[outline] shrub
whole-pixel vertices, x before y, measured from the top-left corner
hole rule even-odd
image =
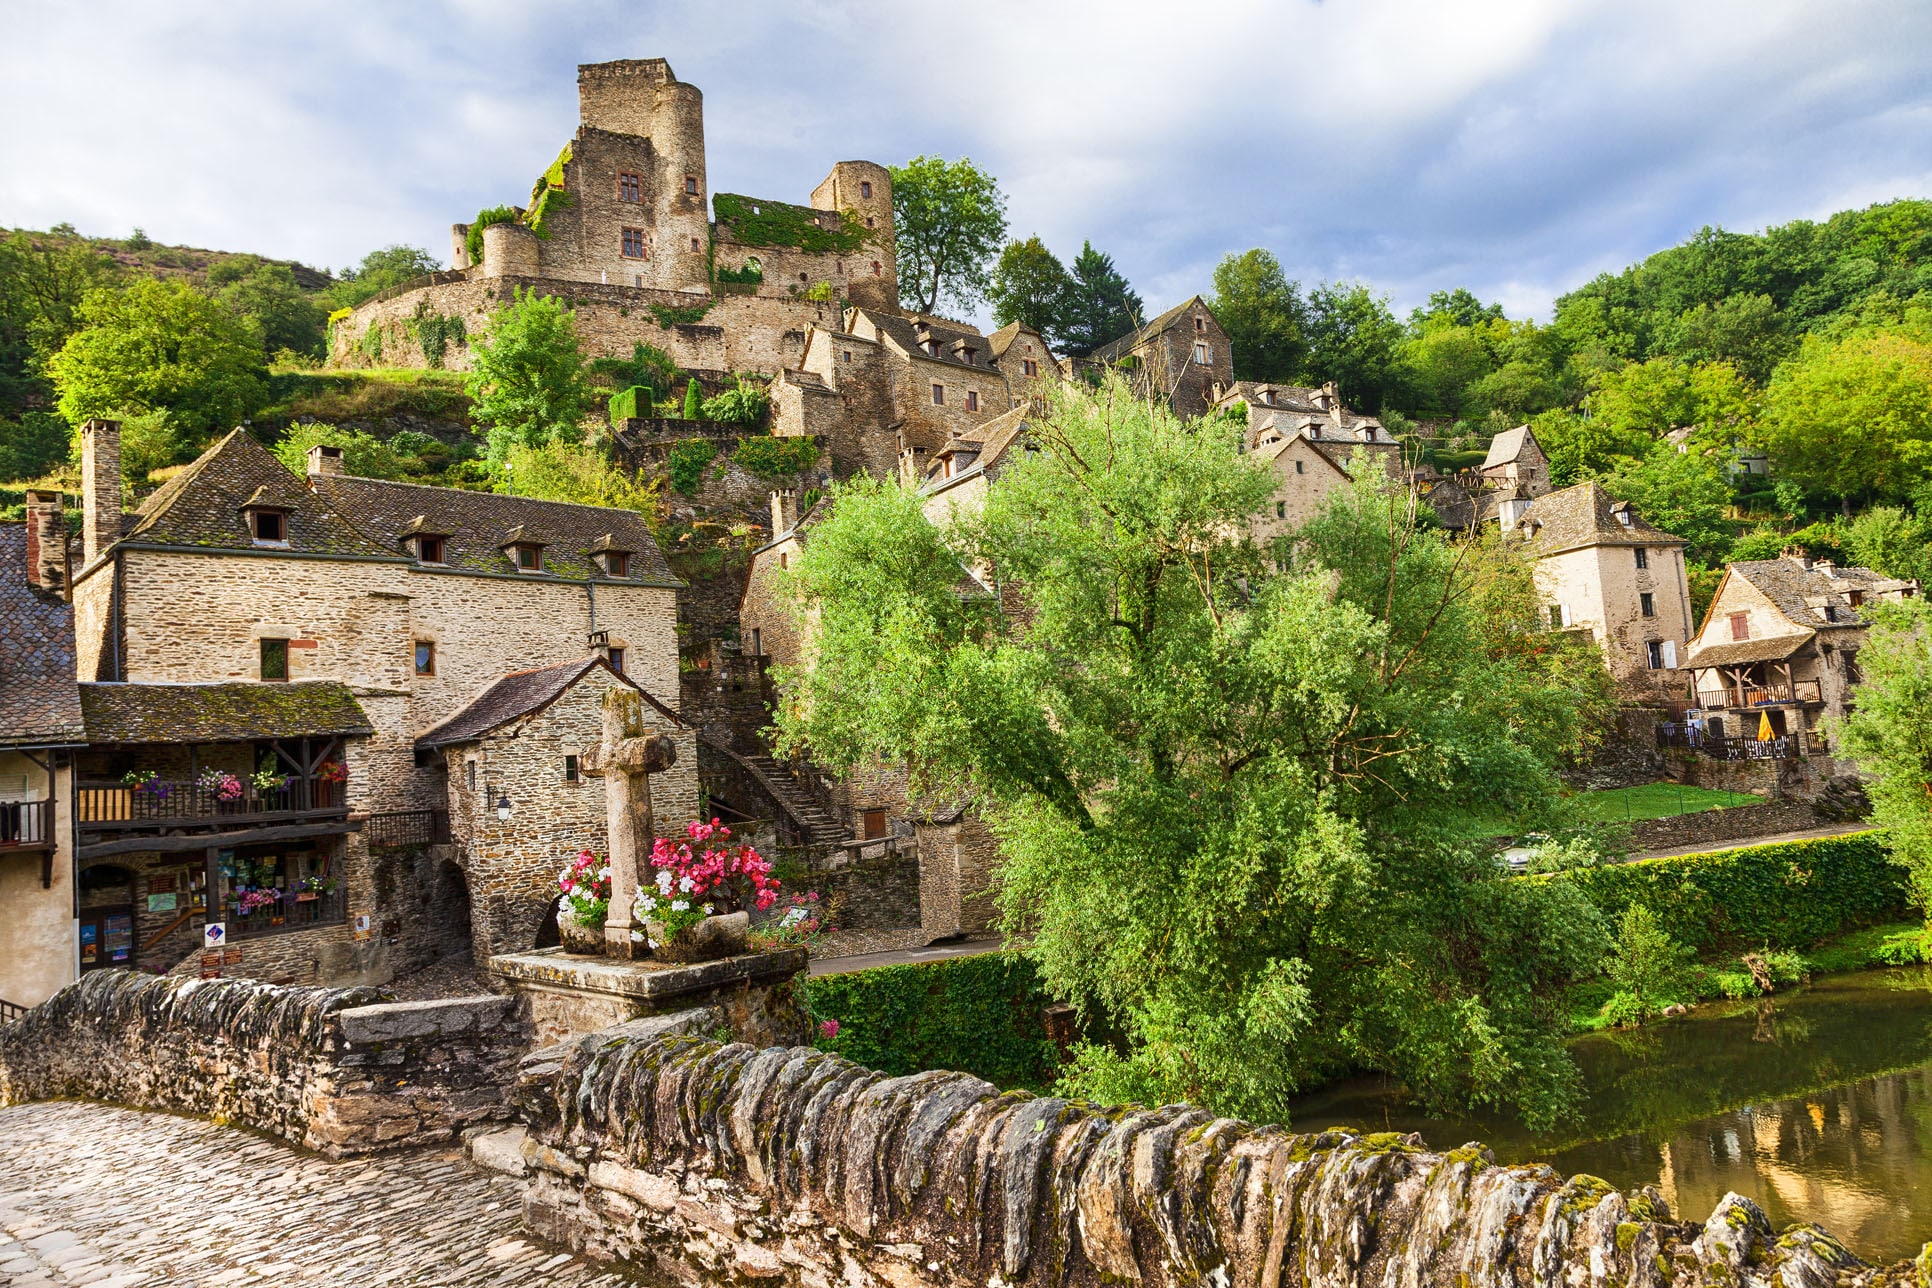
[[[717,445],[709,440],[694,439],[677,442],[667,454],[667,467],[672,486],[679,492],[688,496],[697,494],[702,485],[704,472],[717,454]]]
[[[516,222],[517,212],[514,207],[500,205],[481,210],[469,227],[465,241],[467,251],[472,265],[479,265],[483,263],[484,254],[483,229],[494,224]]]
[[[741,440],[731,458],[739,467],[760,478],[775,479],[803,472],[816,466],[819,454],[817,440],[807,437],[780,437],[768,435]]]
[[[1582,868],[1525,880],[1573,882],[1608,918],[1619,918],[1630,905],[1643,903],[1669,937],[1698,951],[1718,946],[1805,948],[1837,933],[1902,918],[1907,907],[1904,873],[1889,860],[1882,833],[1867,833],[1773,844],[1719,852]]]
[[[653,406],[653,389],[647,385],[634,385],[612,395],[609,402],[608,417],[611,424],[615,427],[620,421],[649,416]]]
[[[1606,973],[1617,990],[1604,1008],[1604,1015],[1619,1024],[1641,1024],[1677,995],[1687,967],[1688,951],[1665,934],[1657,919],[1644,904],[1631,904],[1623,912]]]
[[[14,423],[0,421],[0,480],[26,480],[37,479],[68,459],[72,432],[66,421],[56,414],[39,411],[27,411]]]
[[[1041,985],[1032,962],[1018,953],[1002,951],[936,962],[884,967],[813,978],[805,986],[806,1000],[815,1022],[836,1021],[836,1033],[819,1044],[870,1068],[895,1076],[931,1069],[966,1071],[1003,1087],[1046,1088],[1058,1076],[1058,1048],[1046,1037],[1042,1012],[1051,1001]]]
[[[752,425],[761,422],[766,415],[770,404],[769,395],[765,388],[740,378],[734,387],[703,401],[700,408],[703,419],[725,423]]]
[[[702,395],[699,382],[693,377],[687,383],[684,395],[683,408],[683,418],[689,420],[701,419],[702,412]]]

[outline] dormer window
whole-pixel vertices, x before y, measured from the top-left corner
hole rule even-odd
[[[446,563],[445,539],[441,536],[424,534],[416,537],[416,553],[420,562],[440,565]]]
[[[286,511],[278,508],[257,507],[247,511],[247,517],[253,544],[260,546],[284,546],[288,544]]]
[[[542,571],[542,548],[539,544],[525,542],[514,544],[510,549],[512,561],[520,571]]]
[[[603,557],[603,564],[604,570],[610,577],[628,577],[629,559],[629,553],[613,550],[605,553]]]
[[[1273,406],[1275,401],[1274,391],[1271,389],[1265,389],[1261,391],[1261,400],[1264,405]]]

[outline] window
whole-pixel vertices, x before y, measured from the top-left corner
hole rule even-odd
[[[779,564],[781,569],[788,569],[788,553],[782,551],[779,556]]]
[[[260,665],[260,678],[265,681],[286,681],[288,677],[288,640],[264,638],[259,641]]]
[[[643,199],[642,190],[643,182],[641,174],[633,172],[620,172],[619,177],[620,200],[630,203],[641,203]]]
[[[1295,472],[1298,474],[1305,474],[1305,461],[1298,459],[1295,462]]]
[[[622,253],[624,257],[641,259],[646,257],[645,234],[642,229],[625,227],[622,231]]]
[[[419,560],[424,563],[441,564],[445,563],[445,546],[443,537],[425,535],[417,538],[417,548]]]
[[[944,406],[944,388],[942,384],[935,383],[931,386],[932,394],[932,403],[936,406]]]
[[[611,577],[624,577],[628,575],[628,566],[629,554],[613,551],[606,553],[604,560],[605,570]]]
[[[609,647],[607,651],[607,660],[612,670],[622,674],[625,668],[625,647]]]
[[[976,391],[969,390],[966,394],[966,410],[971,411],[979,411],[979,397]]]
[[[1640,611],[1642,616],[1647,618],[1654,617],[1656,613],[1653,592],[1640,592]]]
[[[477,763],[473,758],[466,762],[466,778],[467,790],[473,794],[477,791]]]
[[[1038,362],[1032,359],[1026,359],[1022,360],[1023,375],[1030,378],[1038,375]]]
[[[1285,501],[1277,501],[1275,504],[1276,515],[1278,519],[1285,518],[1285,509],[1286,511]]]
[[[869,229],[874,228],[876,224],[875,218],[871,216],[867,216],[865,219],[865,226]]]
[[[844,350],[842,353],[842,361],[849,363],[852,361],[852,354],[850,350]]]
[[[885,809],[867,809],[862,812],[862,839],[869,840],[884,838],[887,831]]]
[[[1865,598],[1865,594],[1864,590],[1855,589],[1848,591],[1848,598],[1850,606],[1855,609],[1863,605]]]
[[[702,244],[700,238],[694,237],[690,239],[690,247],[693,252],[702,252]]]
[[[1552,629],[1559,629],[1563,626],[1562,615],[1562,608],[1556,604],[1548,607],[1549,624]]]
[[[1651,640],[1646,643],[1648,668],[1652,670],[1664,669],[1663,641]]]
[[[1205,331],[1205,322],[1203,317],[1196,315],[1194,319],[1195,329],[1199,334]]]
[[[862,199],[869,199],[873,196],[872,185],[869,181],[861,181],[860,187]]]
[[[881,275],[881,265],[879,261],[873,261],[871,264],[871,271],[874,276]]]
[[[521,543],[513,547],[513,561],[518,569],[529,571],[541,570],[542,564],[541,547],[535,544]]]
[[[686,176],[684,180],[684,190],[687,195],[695,195],[699,192],[698,183],[695,176]]]
[[[752,655],[757,656],[762,655],[762,647],[761,632],[760,628],[752,628],[751,635]]]
[[[414,665],[416,676],[435,676],[435,644],[431,641],[417,641],[415,645]]]
[[[1740,612],[1731,614],[1729,618],[1732,641],[1749,639],[1749,621],[1748,614]]]
[[[279,510],[256,510],[251,512],[251,530],[256,543],[286,543],[286,526],[284,513]]]
[[[1636,568],[1640,569],[1644,569],[1648,568],[1648,551],[1642,547],[1634,549],[1635,563]]]
[[[581,781],[579,756],[572,754],[566,754],[563,758],[563,778],[566,783],[577,783]]]
[[[1211,361],[1210,348],[1205,342],[1197,342],[1194,347],[1194,363],[1207,366]]]

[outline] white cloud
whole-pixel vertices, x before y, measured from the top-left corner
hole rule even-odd
[[[448,224],[521,194],[575,126],[575,63],[659,54],[705,90],[712,187],[801,200],[834,160],[969,154],[1002,177],[1016,233],[1039,233],[1069,258],[1086,236],[1113,254],[1156,308],[1202,288],[1221,253],[1265,244],[1302,279],[1360,276],[1408,307],[1434,289],[1463,284],[1516,310],[1546,314],[1551,296],[1712,223],[1749,228],[1926,190],[1932,171],[1932,8],[1905,0],[1705,0],[1488,0],[1479,7],[1413,0],[1315,4],[1235,0],[1174,7],[1073,0],[952,7],[870,0],[727,4],[680,0],[539,6],[492,0],[314,6],[27,1],[15,5],[0,63],[0,223],[121,233],[138,224],[158,239],[273,253],[338,266],[393,240],[445,250]]]

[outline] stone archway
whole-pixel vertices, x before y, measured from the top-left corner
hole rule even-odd
[[[422,921],[434,946],[434,959],[443,960],[472,956],[472,903],[467,874],[458,863],[445,859],[434,860],[422,911]]]

